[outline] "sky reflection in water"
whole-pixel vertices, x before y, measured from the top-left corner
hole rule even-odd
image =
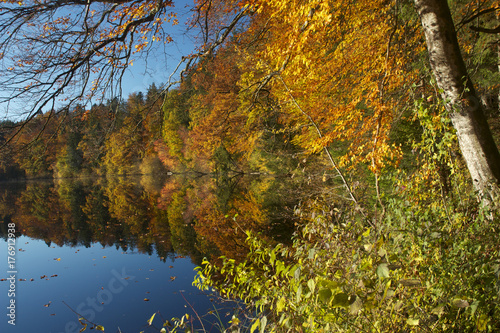
[[[193,312],[189,308],[190,303],[200,314],[213,309],[210,299],[192,286],[195,265],[187,258],[167,258],[166,262],[161,261],[159,257],[130,251],[125,252],[114,247],[103,248],[100,244],[93,244],[90,248],[48,245],[43,241],[23,236],[17,238],[16,263],[17,267],[16,296],[16,326],[7,324],[8,288],[8,281],[0,281],[0,293],[4,310],[0,324],[0,332],[78,332],[82,327],[78,322],[78,317],[63,302],[88,319],[105,327],[106,332],[117,332],[119,327],[122,332],[148,332],[146,321],[158,310],[165,319]],[[5,255],[0,262],[0,272],[7,273],[7,259]],[[0,239],[0,248],[6,249],[7,243]],[[155,319],[154,324],[161,328],[161,319]]]
[[[141,183],[122,179],[100,183],[62,182],[34,182],[1,184],[0,190],[0,280],[0,305],[3,310],[0,320],[0,332],[78,332],[81,328],[76,312],[97,324],[104,326],[107,332],[159,332],[145,325],[153,313],[160,311],[153,323],[161,329],[162,321],[188,313],[193,314],[191,306],[202,316],[215,307],[210,296],[204,295],[191,284],[195,275],[194,268],[205,256],[213,260],[221,255],[233,258],[244,258],[246,253],[245,234],[240,226],[260,232],[263,237],[275,237],[289,240],[292,229],[281,206],[286,204],[293,208],[295,198],[288,196],[288,203],[279,195],[284,184],[281,179],[241,180],[234,178],[218,182],[210,178],[194,180],[172,178],[165,183],[147,190]],[[6,234],[8,223],[15,223],[19,236],[16,241],[16,327],[8,324],[9,290]],[[231,303],[215,304],[221,316],[233,313]],[[203,323],[209,332],[220,332],[209,327],[219,320],[213,315],[209,315]]]

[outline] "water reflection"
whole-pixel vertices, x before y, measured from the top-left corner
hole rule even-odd
[[[262,233],[263,237],[274,238],[282,241],[290,239],[293,224],[288,213],[296,202],[292,197],[282,195],[284,179],[268,178],[261,179],[240,177],[211,178],[173,177],[159,181],[150,177],[126,178],[88,180],[64,180],[55,182],[31,182],[0,187],[0,215],[5,223],[0,224],[0,236],[5,237],[6,221],[15,222],[19,234],[42,240],[48,245],[89,247],[96,242],[105,247],[113,246],[124,251],[133,250],[150,255],[156,255],[163,261],[176,255],[189,256],[194,263],[200,263],[203,257],[214,258],[223,255],[235,258],[242,258],[246,252],[245,235],[242,229],[249,229]]]
[[[39,331],[48,332],[78,332],[81,327],[73,310],[113,330],[120,326],[122,332],[148,331],[144,326],[145,321],[156,311],[161,311],[166,320],[190,311],[186,304],[194,305],[199,313],[208,313],[213,307],[209,297],[202,295],[192,286],[194,266],[200,264],[203,257],[214,259],[221,255],[242,259],[247,251],[243,229],[252,229],[270,240],[289,240],[293,224],[287,213],[296,202],[292,195],[283,195],[282,189],[290,179],[230,177],[209,178],[173,177],[161,180],[145,177],[136,179],[126,178],[87,180],[72,180],[0,184],[0,237],[6,240],[8,223],[15,223],[17,231],[17,260],[18,268],[16,301],[19,306],[18,323],[14,328],[5,321],[0,321],[0,331],[17,332]],[[6,280],[0,279],[0,292],[5,293]],[[5,260],[0,263],[0,270],[5,273],[7,269]],[[0,239],[0,246],[7,244]]]

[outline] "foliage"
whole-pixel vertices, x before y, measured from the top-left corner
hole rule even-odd
[[[225,296],[243,299],[262,313],[255,319],[254,326],[262,325],[262,320],[267,320],[266,331],[296,331],[313,332],[348,331],[365,332],[410,331],[494,331],[500,328],[499,297],[500,254],[495,237],[499,219],[488,220],[482,211],[465,211],[463,207],[456,207],[452,216],[443,211],[453,207],[414,207],[405,200],[391,200],[388,205],[388,213],[379,229],[366,228],[352,221],[355,212],[318,213],[326,208],[325,203],[317,200],[297,209],[304,224],[294,238],[293,246],[287,248],[281,244],[274,246],[263,241],[259,235],[248,233],[247,242],[251,250],[241,264],[227,257],[220,268],[207,261],[199,268],[195,284],[200,288],[216,287]]]
[[[431,99],[416,99],[412,112],[414,116],[407,121],[419,128],[410,131],[412,140],[406,143],[413,157],[412,168],[405,169],[396,168],[384,175],[387,186],[382,196],[385,215],[370,211],[365,200],[363,209],[371,215],[372,223],[366,224],[366,215],[361,215],[359,209],[336,201],[326,194],[313,197],[297,206],[295,212],[299,226],[291,246],[264,241],[259,233],[247,232],[247,244],[250,250],[243,260],[232,257],[221,257],[222,265],[206,260],[199,269],[194,284],[201,289],[215,288],[225,296],[240,299],[257,309],[258,316],[254,318],[252,329],[265,326],[266,331],[328,332],[333,331],[373,332],[402,331],[497,331],[500,327],[500,253],[496,239],[500,216],[480,206],[467,179],[454,131],[441,103],[434,103]]]
[[[64,114],[52,115],[48,114],[40,115],[24,126],[24,130],[12,141],[0,149],[3,158],[0,167],[0,178],[25,175],[29,178],[51,177],[58,178],[76,178],[99,174],[117,175],[155,172],[162,173],[166,172],[161,164],[158,151],[162,149],[163,143],[159,142],[160,108],[157,98],[162,96],[153,84],[148,90],[145,99],[142,93],[131,94],[125,102],[115,99],[93,106],[86,111],[80,104]],[[23,124],[5,123],[1,132],[2,145],[12,138]]]

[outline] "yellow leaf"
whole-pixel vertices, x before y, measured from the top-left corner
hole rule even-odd
[[[155,312],[147,322],[150,327],[152,324],[152,322],[156,314]]]

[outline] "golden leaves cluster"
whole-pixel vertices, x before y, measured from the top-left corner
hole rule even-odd
[[[273,94],[288,117],[288,124],[303,124],[309,121],[304,113],[311,117],[323,133],[319,138],[311,126],[302,128],[302,133],[294,141],[312,152],[317,152],[338,142],[346,142],[349,146],[348,152],[340,159],[344,166],[366,163],[372,171],[378,171],[388,163],[397,161],[401,153],[399,147],[390,144],[389,134],[395,118],[408,98],[406,88],[410,83],[416,81],[416,74],[408,68],[409,58],[419,49],[408,50],[408,37],[403,30],[408,23],[402,22],[397,18],[398,10],[396,1],[322,1],[316,0],[300,1],[268,0],[251,2],[256,9],[255,31],[263,29],[268,32],[262,46],[248,55],[254,62],[253,69],[256,80],[273,73],[279,73],[288,88],[275,79],[272,84]],[[299,112],[291,99],[296,100],[303,112]]]

